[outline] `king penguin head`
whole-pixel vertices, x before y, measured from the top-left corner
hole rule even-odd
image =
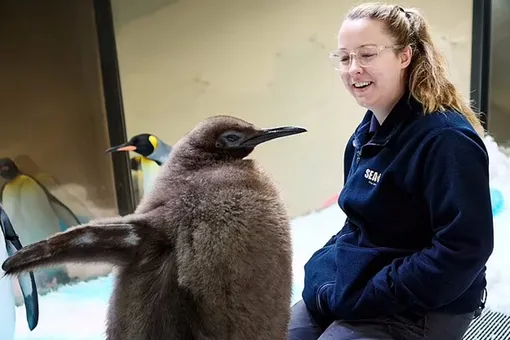
[[[274,139],[306,132],[306,129],[299,127],[289,126],[261,129],[246,121],[235,117],[223,115],[219,115],[208,118],[197,125],[174,146],[173,152],[176,157],[197,161],[202,160],[231,160],[242,159],[247,156],[260,144]]]
[[[134,136],[126,143],[114,146],[107,149],[106,153],[114,152],[118,152],[125,151],[123,152],[131,151],[135,152],[145,157],[149,157],[150,155],[154,153],[158,146],[159,140],[156,136],[147,133],[143,133]]]
[[[14,161],[10,158],[6,157],[4,158],[0,158],[0,177],[8,181],[10,181],[16,178],[20,173],[18,168]]]

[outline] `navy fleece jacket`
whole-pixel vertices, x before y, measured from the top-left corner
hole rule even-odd
[[[348,143],[345,154],[345,184],[337,201],[348,217],[344,227],[310,258],[305,267],[305,284],[302,296],[305,303],[312,313],[323,321],[362,319],[408,313],[414,314],[433,310],[454,313],[468,313],[480,307],[485,287],[485,265],[493,249],[493,223],[489,187],[488,156],[482,140],[462,115],[452,112],[423,115],[421,104],[405,95],[380,127],[369,110]]]

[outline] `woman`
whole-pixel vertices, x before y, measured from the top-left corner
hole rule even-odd
[[[347,89],[367,112],[347,144],[345,152],[344,187],[337,201],[347,216],[344,227],[310,258],[305,267],[305,284],[301,301],[294,305],[289,330],[289,339],[336,339],[461,339],[471,321],[482,310],[485,287],[485,265],[493,249],[493,226],[489,188],[488,156],[481,137],[483,129],[476,115],[446,76],[445,61],[433,44],[426,22],[417,10],[382,4],[361,4],[349,12],[339,31],[338,50],[330,54]]]

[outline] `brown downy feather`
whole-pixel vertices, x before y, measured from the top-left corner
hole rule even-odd
[[[164,164],[151,192],[143,197],[135,212],[128,216],[95,221],[63,232],[27,247],[8,259],[2,267],[9,274],[16,274],[36,268],[64,262],[109,262],[119,266],[119,272],[109,308],[106,334],[108,340],[203,340],[283,340],[287,338],[292,282],[292,252],[289,218],[277,188],[252,160],[244,159],[258,143],[277,137],[307,131],[303,129],[283,129],[264,131],[256,129],[249,123],[232,117],[221,116],[211,118],[199,124],[175,145],[168,161]]]
[[[95,220],[88,224],[72,227],[63,232],[58,233],[47,239],[28,245],[6,260],[3,265],[7,274],[17,274],[32,271],[39,268],[69,262],[79,263],[104,262],[122,266],[130,262],[135,255],[139,246],[142,242],[147,229],[143,228],[144,224],[143,215],[129,215],[125,217],[108,218],[101,220]]]

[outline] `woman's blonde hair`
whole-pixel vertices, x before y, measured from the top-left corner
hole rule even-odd
[[[396,44],[404,46],[410,45],[412,49],[412,60],[408,68],[408,85],[411,93],[423,106],[426,114],[451,109],[455,110],[464,115],[479,134],[484,136],[484,130],[478,116],[471,107],[469,100],[463,97],[448,78],[446,72],[447,65],[446,60],[432,41],[427,22],[418,10],[413,8],[405,9],[400,6],[374,2],[361,4],[351,9],[345,18],[353,20],[365,18],[379,20],[386,26],[387,31],[393,38]]]

